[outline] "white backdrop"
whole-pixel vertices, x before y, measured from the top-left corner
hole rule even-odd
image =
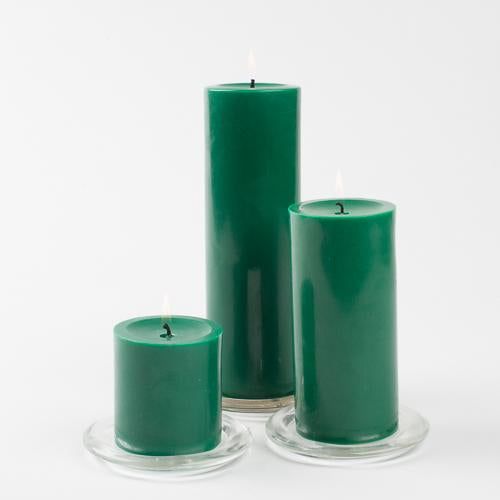
[[[343,1],[122,1],[3,1],[0,5],[0,268],[1,358],[2,498],[166,498],[290,497],[375,498],[469,497],[498,498],[500,446],[499,353],[499,212],[498,208],[500,108],[500,4],[497,0]],[[256,441],[252,453],[222,475],[191,483],[148,483],[115,476],[87,459],[81,445],[81,433],[93,420],[112,413],[112,324],[129,317],[157,313],[167,292],[176,314],[204,315],[204,168],[203,87],[212,83],[247,80],[246,60],[249,47],[256,51],[258,80],[300,84],[302,89],[302,200],[333,195],[336,170],[342,168],[347,195],[387,199],[398,204],[398,241],[400,401],[421,411],[431,422],[431,434],[418,455],[397,465],[365,469],[323,469],[287,462],[265,449],[260,426],[253,425]]]

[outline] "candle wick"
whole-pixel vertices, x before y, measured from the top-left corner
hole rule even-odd
[[[160,337],[170,339],[174,336],[170,327],[167,322],[165,322],[162,327],[162,328],[166,330],[166,333],[161,334]]]
[[[252,78],[250,81],[250,88],[255,88],[255,79]]]
[[[339,206],[340,210],[339,212],[335,212],[336,215],[345,215],[350,213],[345,211],[343,203],[339,202],[336,202],[336,205]]]

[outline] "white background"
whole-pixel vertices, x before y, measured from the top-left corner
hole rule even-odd
[[[0,5],[0,345],[2,498],[142,498],[363,498],[498,498],[500,451],[499,300],[500,4],[497,0],[341,1],[134,1],[3,1]],[[398,205],[400,401],[421,411],[431,422],[431,434],[419,454],[400,464],[366,469],[322,469],[285,461],[265,449],[261,427],[253,425],[256,441],[251,454],[221,475],[192,483],[150,483],[118,477],[87,458],[80,443],[83,429],[94,420],[112,414],[112,324],[131,316],[159,313],[164,293],[169,293],[176,314],[204,315],[204,164],[203,87],[212,83],[247,80],[246,60],[249,47],[256,51],[258,80],[299,84],[302,88],[302,199],[332,196],[336,170],[341,167],[348,195],[388,199]]]

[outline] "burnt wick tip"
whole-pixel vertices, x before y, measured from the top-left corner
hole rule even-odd
[[[162,327],[165,331],[166,329],[166,333],[161,334],[160,337],[169,339],[173,337],[174,336],[170,327],[168,323],[166,322],[165,322]]]
[[[345,209],[343,203],[339,202],[336,202],[336,206],[338,206],[340,210],[340,211],[334,213],[337,215],[344,215],[349,214],[349,212],[345,212]]]

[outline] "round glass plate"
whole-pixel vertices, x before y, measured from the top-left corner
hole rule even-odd
[[[273,451],[287,459],[310,464],[335,466],[350,465],[389,461],[408,453],[417,447],[427,436],[429,429],[429,424],[422,416],[415,411],[404,407],[399,409],[399,424],[396,432],[384,439],[363,444],[349,445],[339,445],[308,440],[297,433],[295,423],[295,408],[291,406],[278,411],[266,423],[266,432],[267,444]]]
[[[222,397],[222,406],[223,410],[233,413],[239,418],[258,421],[266,421],[275,412],[294,403],[294,395],[289,395],[281,398],[259,399],[241,399],[226,397]]]
[[[91,425],[83,434],[83,444],[90,453],[120,473],[130,476],[151,479],[163,479],[193,476],[207,473],[226,466],[238,459],[247,451],[252,441],[251,433],[243,424],[228,416],[223,414],[221,442],[216,448],[205,452],[187,455],[165,456],[153,456],[134,454],[126,451],[117,446],[115,442],[114,423],[112,417],[100,420]]]

